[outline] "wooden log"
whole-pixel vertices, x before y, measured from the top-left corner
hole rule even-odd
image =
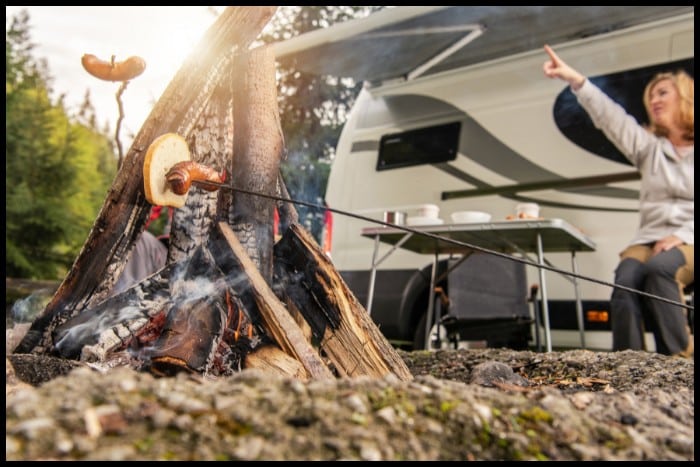
[[[192,160],[203,164],[214,169],[219,173],[223,170],[227,170],[229,175],[232,162],[232,97],[230,87],[230,68],[223,70],[220,81],[201,115],[193,131],[187,140]],[[192,184],[189,190],[185,205],[174,211],[169,239],[168,262],[179,262],[187,259],[199,245],[207,245],[210,230],[214,228],[221,198],[227,199],[227,204],[231,204],[232,193],[227,190],[210,191]]]
[[[219,67],[227,67],[233,50],[245,50],[256,38],[276,11],[274,6],[228,7],[218,18],[182,66],[152,110],[129,150],[87,239],[73,265],[44,311],[32,324],[31,330],[14,350],[18,353],[45,353],[51,346],[50,334],[54,328],[77,314],[86,307],[96,303],[106,296],[122,269],[134,243],[143,229],[151,206],[144,197],[142,168],[147,148],[156,137],[168,132],[177,132],[187,139],[217,83]]]
[[[259,348],[246,355],[245,360],[245,368],[256,369],[266,372],[274,373],[285,377],[289,377],[306,381],[310,379],[309,374],[300,362],[287,354],[273,344],[259,347]]]
[[[57,327],[51,335],[49,351],[65,358],[92,361],[101,361],[106,359],[108,354],[115,351],[137,335],[157,315],[164,312],[170,306],[170,296],[168,288],[173,265],[168,265],[160,271],[121,293],[107,299],[93,307],[89,308]]]
[[[212,365],[216,350],[223,336],[226,323],[226,311],[221,297],[215,296],[205,296],[176,303],[168,312],[167,320],[161,334],[153,345],[153,349],[149,353],[150,361],[147,368],[153,373],[160,376],[171,376],[182,371],[193,373],[205,373]]]
[[[235,159],[232,169],[231,182],[235,188],[266,195],[276,195],[278,191],[278,180],[284,144],[278,108],[275,55],[271,46],[261,46],[237,57],[237,67],[242,71],[235,75],[233,96],[234,102],[234,149]],[[272,277],[273,216],[275,203],[273,199],[236,192],[228,222],[265,280],[269,283]]]
[[[310,234],[297,223],[288,228],[274,248],[275,258],[275,283],[281,284],[312,329],[315,339],[319,341],[322,352],[326,354],[342,377],[363,375],[381,377],[391,373],[405,381],[410,381],[413,377],[405,363],[381,332],[346,284],[329,259],[323,252]]]
[[[219,222],[218,232],[221,236],[215,236],[212,231],[212,240],[210,248],[223,272],[227,274],[232,274],[231,262],[235,263],[241,271],[240,277],[235,278],[239,290],[244,287],[251,293],[264,327],[270,336],[284,352],[296,359],[301,363],[311,377],[315,379],[332,379],[334,376],[311,345],[284,306],[268,285],[257,268],[253,263],[230,226],[224,222]]]

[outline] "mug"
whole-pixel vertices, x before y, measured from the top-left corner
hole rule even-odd
[[[439,206],[432,204],[425,204],[418,206],[417,211],[419,217],[437,218],[439,213]]]
[[[534,219],[539,218],[539,205],[536,203],[521,203],[516,206],[516,212],[517,218],[522,219],[526,219],[530,218]]]

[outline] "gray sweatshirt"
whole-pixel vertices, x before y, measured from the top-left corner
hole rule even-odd
[[[587,79],[581,88],[573,92],[594,123],[640,172],[641,176],[640,203],[640,225],[630,244],[642,244],[651,243],[670,235],[674,235],[690,246],[694,244],[694,146],[684,158],[679,156],[671,142],[666,138],[656,136],[645,129],[619,105]]]

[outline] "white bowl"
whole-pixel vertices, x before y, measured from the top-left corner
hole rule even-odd
[[[451,214],[451,219],[453,223],[476,223],[489,222],[491,219],[491,214],[485,212],[475,211],[459,211]]]
[[[432,204],[423,204],[417,207],[417,215],[414,217],[421,217],[438,218],[439,214],[439,206]]]

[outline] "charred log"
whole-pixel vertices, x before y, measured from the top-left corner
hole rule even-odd
[[[289,226],[298,222],[298,214],[292,202],[278,201],[276,205],[280,216],[280,223],[279,227],[280,231],[285,231]],[[291,199],[287,188],[281,173],[279,174],[278,181],[278,196],[286,200],[290,200]]]
[[[206,373],[213,363],[215,352],[223,335],[224,328],[226,324],[226,312],[220,296],[214,296],[197,298],[177,303],[168,313],[168,319],[159,337],[153,345],[153,350],[149,352],[150,362],[148,369],[154,374],[164,376],[171,376],[183,370],[193,373]]]
[[[119,294],[109,298],[92,308],[85,310],[80,314],[57,327],[50,337],[51,353],[65,358],[76,359],[80,357],[84,347],[89,346],[93,355],[103,357],[109,352],[115,351],[141,332],[151,320],[166,308],[170,300],[169,285],[172,266],[168,266],[161,271]]]
[[[284,144],[278,110],[275,59],[271,46],[263,46],[239,56],[239,69],[246,72],[235,75],[234,88],[234,160],[231,179],[233,187],[252,192],[267,195],[276,195],[279,170]],[[271,199],[238,192],[234,200],[229,223],[247,253],[266,281],[270,283],[272,276],[273,216],[275,204]]]
[[[212,97],[198,121],[193,132],[187,140],[193,161],[225,173],[230,167],[232,159],[232,97],[228,84],[230,67],[224,70]],[[179,262],[187,259],[197,247],[208,242],[209,234],[220,212],[219,206],[223,202],[231,205],[232,192],[223,190],[214,192],[205,187],[191,186],[184,206],[176,210],[173,215],[168,256],[168,262]]]
[[[297,224],[290,227],[275,246],[275,282],[282,284],[285,291],[311,327],[314,338],[342,376],[366,375],[379,377],[392,373],[403,380],[411,380],[412,376],[405,363],[381,333],[368,314],[349,289],[326,255],[322,251],[308,232]]]
[[[213,237],[212,245],[216,245],[216,250],[212,250],[217,262],[222,270],[230,271],[238,269],[242,272],[239,282],[240,288],[245,290],[254,302],[266,332],[279,346],[284,352],[298,360],[304,367],[311,377],[318,379],[328,379],[333,377],[330,371],[307,340],[282,303],[269,286],[255,266],[233,231],[225,222],[219,222],[219,229]]]
[[[182,272],[181,277],[174,280],[171,289],[173,305],[167,312],[167,320],[158,338],[145,352],[143,358],[146,362],[144,368],[157,375],[172,375],[181,371],[201,373],[227,374],[240,369],[241,362],[247,353],[264,341],[256,330],[237,296],[236,271],[223,271],[218,267],[209,249],[200,245]]]

